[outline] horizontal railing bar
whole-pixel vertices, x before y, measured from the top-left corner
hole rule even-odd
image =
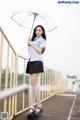
[[[29,85],[27,84],[22,84],[24,85],[19,85],[12,88],[8,88],[7,90],[4,90],[0,92],[0,100],[1,100],[8,97],[18,93],[27,89],[29,89]],[[52,89],[54,89],[52,90],[56,89],[56,85],[50,86],[52,85],[41,85],[40,88],[41,91],[48,91]]]
[[[15,87],[11,88],[9,88],[0,92],[0,100],[1,100],[15,94],[17,94],[17,93],[22,91],[28,89],[29,86],[26,84],[22,84],[24,85],[19,85]]]
[[[20,55],[17,56],[23,59],[28,60],[28,59]]]

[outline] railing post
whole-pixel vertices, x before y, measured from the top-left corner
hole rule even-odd
[[[18,83],[17,79],[18,73],[18,55],[16,53],[15,60],[15,83],[16,87]],[[17,95],[15,95],[15,115],[17,111]]]
[[[8,43],[7,54],[7,60],[6,69],[6,73],[5,86],[5,91],[7,89],[8,81],[8,74],[9,70],[8,72],[9,67],[8,69],[9,61],[9,45]],[[7,99],[5,97],[4,104],[4,109],[5,113],[7,109],[6,103],[7,105]]]
[[[13,88],[15,86],[16,82],[16,54],[14,54],[14,67],[13,80]],[[12,96],[12,115],[15,115],[15,96],[16,95]]]
[[[13,66],[13,52],[12,50],[11,62],[11,68],[10,81],[10,90],[12,87],[12,74],[13,70],[12,72]],[[12,111],[11,107],[11,103],[12,97],[10,95],[9,100],[9,113],[8,111],[9,118],[10,120],[10,114]]]
[[[1,32],[0,45],[0,91],[1,89],[1,83],[2,71],[2,58],[3,46],[3,33]]]
[[[24,70],[23,79],[23,83],[25,83],[25,64],[26,66],[25,61],[24,59]],[[23,90],[23,105],[22,106],[24,110],[24,101],[25,95]]]

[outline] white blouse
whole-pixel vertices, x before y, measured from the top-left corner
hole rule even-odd
[[[29,47],[29,57],[30,61],[42,61],[42,54],[40,54],[30,46]],[[40,48],[44,48],[45,47],[45,43],[46,43],[45,39],[41,37],[39,37],[35,38],[35,40],[33,42],[36,46]]]

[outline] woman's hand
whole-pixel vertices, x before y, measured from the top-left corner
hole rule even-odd
[[[27,42],[30,47],[32,44],[31,38],[29,38]]]

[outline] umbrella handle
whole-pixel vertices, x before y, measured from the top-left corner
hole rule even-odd
[[[37,15],[38,14],[34,13],[34,17],[31,29],[29,36],[30,39],[31,35],[33,29],[34,23]]]
[[[32,24],[31,30],[29,36],[29,38],[31,38],[31,34],[33,29],[34,24],[37,14],[38,13],[32,13],[34,14],[34,18]],[[29,47],[29,46],[28,45],[28,47]],[[29,48],[28,49],[29,51]]]

